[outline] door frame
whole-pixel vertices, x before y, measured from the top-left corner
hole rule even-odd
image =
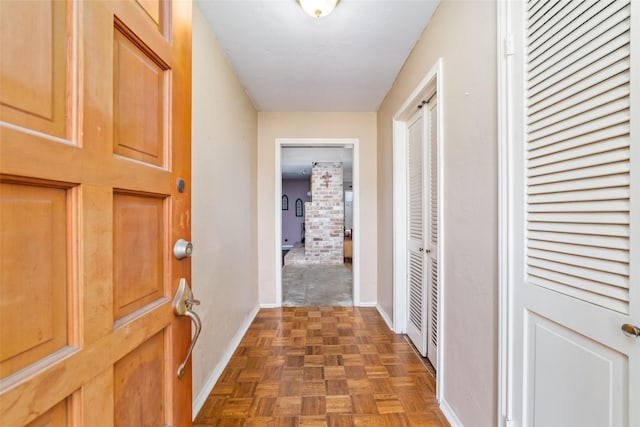
[[[511,402],[513,397],[513,387],[511,375],[513,351],[510,336],[513,323],[513,271],[513,235],[510,231],[514,223],[513,213],[510,208],[511,200],[510,195],[513,190],[509,187],[515,183],[511,164],[510,135],[513,125],[511,110],[513,104],[510,94],[514,50],[511,32],[511,6],[508,0],[498,0],[497,5],[497,92],[498,158],[498,409],[498,427],[505,427],[512,418]]]
[[[406,241],[407,229],[407,148],[408,122],[414,114],[417,105],[435,95],[437,104],[437,149],[439,154],[438,163],[438,203],[439,233],[438,274],[439,280],[438,307],[438,350],[436,372],[436,398],[440,402],[443,391],[442,371],[444,367],[444,308],[443,304],[446,288],[444,246],[444,224],[446,220],[443,214],[444,185],[443,160],[444,155],[443,96],[443,58],[438,58],[435,63],[398,110],[393,119],[393,282],[393,325],[395,333],[407,333],[407,299],[408,292],[407,269],[407,245]]]
[[[281,153],[282,147],[339,147],[352,146],[352,157],[353,165],[352,169],[353,211],[353,231],[352,235],[353,249],[352,265],[353,293],[353,306],[360,306],[360,262],[359,258],[360,234],[360,217],[359,163],[359,139],[355,138],[275,138],[275,196],[274,200],[275,218],[275,300],[275,307],[282,307],[282,212],[281,208],[282,186]]]

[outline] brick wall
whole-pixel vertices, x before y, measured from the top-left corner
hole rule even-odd
[[[305,263],[320,264],[343,264],[344,201],[343,196],[343,171],[341,162],[316,162],[312,169],[311,182],[312,201],[305,203]]]

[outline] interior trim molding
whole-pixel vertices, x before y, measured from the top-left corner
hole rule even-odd
[[[391,331],[394,331],[393,326],[393,324],[390,317],[383,308],[380,304],[376,304],[375,306],[378,312],[381,316]]]
[[[464,427],[463,423],[461,422],[456,413],[451,407],[446,399],[443,398],[440,402],[440,409],[451,426],[452,427]]]
[[[255,307],[246,318],[245,320],[234,336],[230,341],[222,358],[212,371],[201,390],[194,398],[192,404],[192,419],[193,421],[202,408],[208,397],[230,360],[256,316],[262,306],[262,305]]]
[[[260,305],[259,303],[259,308],[275,308],[280,307],[274,303],[261,303]]]
[[[376,307],[377,306],[377,302],[360,302],[360,303],[356,305],[354,303],[354,306],[366,308]]]
[[[511,154],[509,147],[512,128],[512,104],[510,95],[511,79],[511,63],[514,52],[510,18],[511,14],[511,6],[508,0],[497,0],[497,63],[498,163],[498,392],[497,401],[498,427],[503,427],[507,425],[512,417],[511,412],[512,386],[510,376],[510,353],[509,348],[511,341],[509,337],[511,305],[511,293],[510,268],[512,255],[510,241],[512,237],[510,232],[513,222],[510,210],[510,185],[512,181],[509,158]]]

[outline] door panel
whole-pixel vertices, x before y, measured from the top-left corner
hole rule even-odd
[[[60,427],[67,426],[70,418],[68,412],[69,404],[68,399],[65,399],[40,416],[35,420],[28,424],[28,427]]]
[[[437,98],[434,94],[426,105],[427,113],[427,167],[428,182],[427,191],[427,228],[428,232],[427,247],[427,263],[428,267],[426,304],[427,308],[426,338],[427,342],[427,356],[433,366],[437,368],[438,344],[438,295],[440,290],[439,257],[439,181],[438,127]]]
[[[409,122],[407,147],[408,159],[408,240],[407,244],[408,254],[408,311],[407,334],[422,355],[429,358],[434,367],[437,366],[439,274],[438,264],[439,246],[439,202],[438,164],[437,109],[436,96],[432,95],[428,102],[424,101]]]
[[[164,337],[162,331],[142,344],[115,364],[114,369],[114,378],[115,426],[161,426],[164,422],[164,398],[163,394],[165,388],[163,371],[164,367]]]
[[[0,13],[0,49],[2,56],[0,63],[0,88],[0,112],[3,121],[65,139],[67,132],[67,101],[66,94],[68,79],[67,66],[67,53],[66,38],[69,33],[67,29],[67,19],[71,11],[63,1],[46,2],[14,1],[4,1]]]
[[[544,426],[578,426],[609,427],[628,425],[627,413],[628,395],[626,383],[629,374],[627,357],[614,349],[589,337],[580,334],[533,312],[527,312],[525,321],[527,325],[527,338],[524,351],[532,361],[525,375],[528,386],[526,411],[529,415],[528,424]],[[571,393],[561,384],[574,384],[578,387],[571,387]]]
[[[408,255],[408,311],[407,334],[421,354],[425,357],[427,350],[426,332],[427,328],[426,309],[427,294],[425,273],[427,267],[424,254],[426,237],[425,211],[425,186],[424,167],[425,163],[424,136],[424,119],[422,109],[409,121],[407,150],[408,160],[408,239],[407,243]]]
[[[0,248],[3,261],[2,275],[0,323],[0,374],[5,377],[63,348],[68,342],[67,327],[68,323],[67,296],[68,283],[67,276],[68,259],[67,254],[67,189],[32,185],[21,185],[7,182],[0,184]],[[38,316],[24,316],[26,307]],[[20,323],[13,322],[20,318]]]
[[[22,52],[2,61],[2,101],[0,123],[0,204],[2,253],[0,315],[1,349],[0,356],[0,420],[3,425],[128,426],[189,425],[191,421],[191,388],[190,367],[183,380],[177,380],[176,371],[185,356],[191,338],[189,319],[175,317],[170,302],[182,277],[190,280],[190,259],[176,260],[172,255],[172,243],[179,238],[190,239],[190,180],[191,2],[183,1],[56,1],[4,2],[0,10],[2,51]],[[186,180],[186,192],[177,192],[177,178]]]
[[[136,0],[139,5],[143,8],[148,15],[159,28],[162,23],[161,18],[165,3],[159,0]]]
[[[159,166],[163,166],[166,149],[166,128],[167,101],[168,67],[160,57],[151,51],[122,24],[117,21],[114,33],[114,115],[114,153]]]
[[[640,45],[635,43],[639,29],[631,27],[640,10],[639,4],[625,0],[608,2],[529,1],[510,5],[515,50],[511,94],[523,94],[510,100],[512,114],[510,204],[513,214],[512,269],[513,289],[513,319],[510,381],[513,392],[510,408],[515,425],[532,426],[627,426],[640,424],[640,409],[635,404],[640,398],[640,340],[621,333],[622,324],[640,324],[640,265],[637,261],[640,247],[637,175],[640,165],[637,143],[640,127],[635,99],[639,90],[636,68],[640,66]]]
[[[164,276],[165,264],[164,259],[165,225],[164,204],[162,198],[130,194],[115,193],[113,202],[114,208],[114,287],[114,317],[115,321],[140,309],[164,296]]]

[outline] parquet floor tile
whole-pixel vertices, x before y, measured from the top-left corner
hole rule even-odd
[[[422,363],[404,336],[391,333],[375,308],[337,307],[286,307],[275,309],[261,309],[195,420],[194,427],[228,426],[249,427],[286,427],[303,426],[350,427],[354,426],[377,427],[440,427],[449,425],[441,412],[435,399],[435,380]]]

